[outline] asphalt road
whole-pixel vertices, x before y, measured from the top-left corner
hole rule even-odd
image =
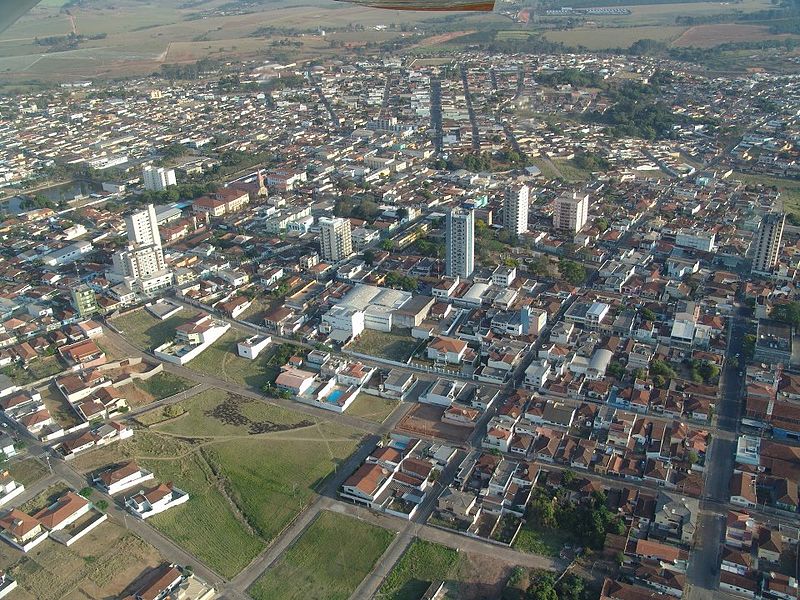
[[[721,374],[721,386],[720,401],[716,408],[716,431],[706,458],[706,471],[704,492],[695,537],[695,545],[691,551],[687,577],[690,588],[687,600],[697,600],[716,597],[718,590],[720,555],[724,537],[726,516],[729,508],[728,501],[730,497],[729,483],[733,473],[740,413],[742,409],[743,381],[739,374],[742,367],[731,365],[731,359],[742,353],[744,336],[747,332],[749,323],[749,310],[738,306],[731,320],[726,363]]]

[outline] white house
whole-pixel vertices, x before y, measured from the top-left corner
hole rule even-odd
[[[114,495],[127,489],[141,484],[154,478],[153,473],[140,467],[136,462],[128,462],[118,467],[114,467],[103,470],[92,478],[92,483],[110,495]]]
[[[85,498],[71,491],[62,496],[54,503],[33,515],[44,527],[51,531],[57,531],[65,528],[79,519],[90,511],[91,507],[91,503]]]
[[[168,483],[159,485],[126,498],[125,505],[131,513],[143,520],[157,514],[184,503],[188,501],[189,497],[188,493]]]
[[[428,344],[427,351],[427,356],[429,359],[441,362],[446,362],[450,364],[461,364],[468,346],[467,343],[461,340],[453,338],[441,336],[437,336]]]
[[[270,344],[272,340],[271,336],[263,335],[254,335],[237,344],[237,351],[239,356],[253,360]]]

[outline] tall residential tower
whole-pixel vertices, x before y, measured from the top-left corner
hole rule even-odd
[[[513,235],[520,235],[528,231],[529,189],[527,185],[523,184],[509,185],[506,189],[503,210],[503,227]]]
[[[575,192],[571,193],[563,193],[555,202],[555,208],[553,220],[553,224],[556,229],[567,231],[574,233],[579,232],[587,222],[588,216],[589,198],[588,194],[580,194]]]
[[[466,278],[470,277],[474,269],[474,211],[465,209],[453,209],[446,215],[446,275],[452,277],[456,276]]]
[[[777,263],[778,257],[780,250],[785,220],[785,214],[781,213],[769,213],[764,216],[761,222],[754,241],[754,248],[752,268],[752,272],[763,273],[767,273],[771,272]]]
[[[349,220],[342,218],[330,218],[324,217],[319,220],[321,235],[321,252],[323,259],[328,262],[338,262],[348,258],[353,254],[351,224]]]

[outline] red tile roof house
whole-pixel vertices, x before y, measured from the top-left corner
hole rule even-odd
[[[62,496],[54,503],[48,507],[38,512],[32,517],[36,519],[50,531],[57,531],[63,529],[76,521],[81,517],[89,512],[91,508],[91,503],[86,499],[71,491]]]
[[[141,484],[154,478],[153,473],[141,468],[136,462],[129,462],[119,466],[106,469],[92,477],[92,484],[98,487],[110,495],[114,495],[128,489]]]
[[[134,587],[137,590],[132,594],[123,598],[123,600],[164,600],[172,598],[178,598],[182,594],[177,590],[186,577],[182,571],[174,565],[170,564],[164,564],[159,567],[153,572],[147,575],[142,582],[137,582]]]
[[[75,370],[82,368],[87,368],[104,365],[107,361],[105,352],[100,349],[93,340],[86,340],[81,342],[60,347],[58,351],[62,358]]]
[[[0,517],[0,536],[10,544],[26,553],[47,538],[48,534],[41,522],[18,509],[12,509]]]
[[[184,503],[189,500],[189,494],[186,492],[176,487],[171,483],[161,484],[147,490],[143,490],[132,496],[126,498],[125,505],[132,514],[143,520],[157,514]]]

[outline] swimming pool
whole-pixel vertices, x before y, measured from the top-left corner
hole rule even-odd
[[[326,399],[327,402],[335,404],[342,395],[344,391],[337,389],[335,389],[330,393]]]

